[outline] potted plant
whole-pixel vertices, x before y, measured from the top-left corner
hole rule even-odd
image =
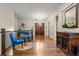
[[[23,23],[21,23],[22,29],[24,29],[25,24]]]
[[[64,28],[68,28],[68,25],[66,21],[63,26]]]

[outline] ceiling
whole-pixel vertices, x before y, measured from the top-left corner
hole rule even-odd
[[[48,17],[48,15],[50,15],[55,9],[61,5],[61,3],[6,3],[2,4],[2,5],[6,6],[10,9],[14,11],[19,15],[21,16],[19,17],[29,18],[33,18],[37,16],[37,14],[38,14],[42,15],[39,17],[43,16]]]

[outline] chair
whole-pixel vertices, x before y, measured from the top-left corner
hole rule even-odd
[[[24,35],[24,39],[23,37],[24,41],[31,41],[32,39],[31,35],[30,37],[31,32],[27,31],[24,31],[20,33]]]
[[[12,32],[8,35],[10,35],[11,43],[13,47],[14,50],[14,46],[18,44],[21,44],[23,49],[23,44],[24,40],[16,38],[14,34]]]
[[[28,35],[32,32],[26,31],[22,31],[21,34]]]
[[[26,36],[25,39],[25,41],[32,41],[32,37],[28,36]]]

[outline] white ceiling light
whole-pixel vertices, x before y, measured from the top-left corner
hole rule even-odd
[[[46,15],[42,13],[35,13],[37,14],[33,15],[33,19],[34,18],[38,20],[42,20],[46,18]]]

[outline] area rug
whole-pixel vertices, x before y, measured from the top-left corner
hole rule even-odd
[[[16,45],[15,48],[17,50],[22,51],[30,49],[34,47],[34,44],[33,43],[25,46],[24,44],[23,47],[20,45]]]

